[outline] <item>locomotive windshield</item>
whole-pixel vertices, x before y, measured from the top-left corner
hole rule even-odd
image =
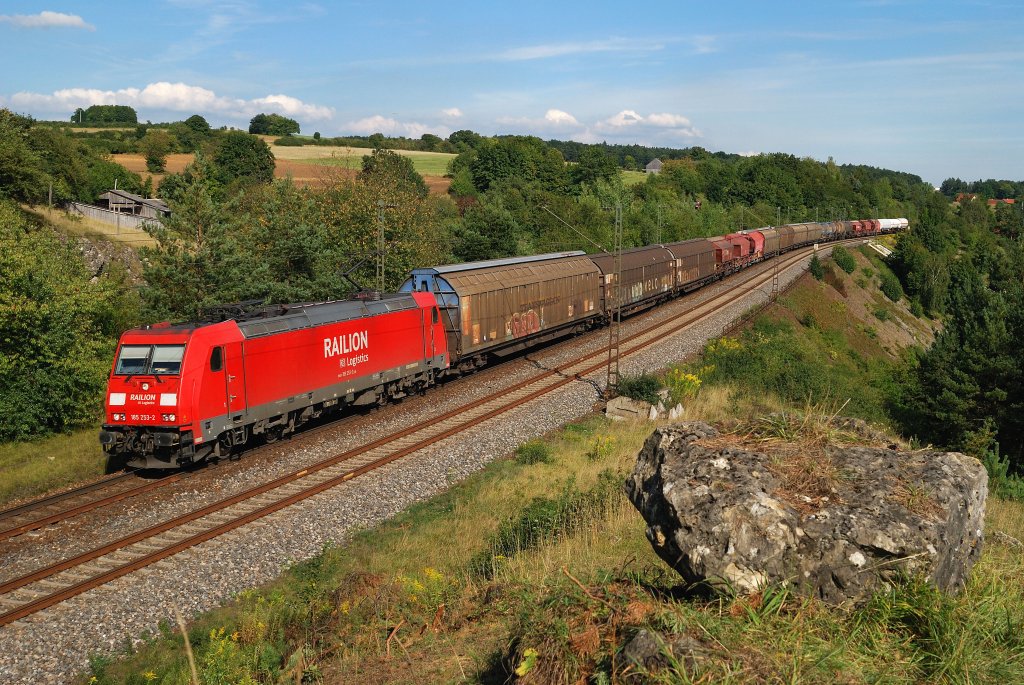
[[[179,374],[185,347],[184,345],[122,345],[115,368],[115,374],[128,375],[175,375]]]

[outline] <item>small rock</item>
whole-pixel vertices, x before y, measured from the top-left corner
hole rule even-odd
[[[642,628],[624,647],[621,654],[623,660],[628,666],[623,675],[627,682],[650,682],[646,678],[664,669],[672,663],[690,670],[696,658],[705,654],[705,648],[698,640],[686,635],[672,636],[668,638],[658,633]]]
[[[632,399],[627,397],[620,396],[609,400],[606,406],[605,412],[607,416],[612,418],[617,417],[625,419],[643,419],[647,418],[652,407],[649,403]]]

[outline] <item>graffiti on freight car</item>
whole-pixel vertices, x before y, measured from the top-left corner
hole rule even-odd
[[[514,313],[506,323],[505,328],[506,335],[517,338],[526,336],[540,331],[543,325],[543,319],[532,308],[524,313]]]

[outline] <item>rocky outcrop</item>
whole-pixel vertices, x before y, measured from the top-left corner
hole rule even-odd
[[[908,452],[862,447],[828,449],[810,456],[795,446],[786,457],[751,451],[718,437],[714,428],[696,421],[658,429],[647,439],[624,489],[647,522],[647,536],[657,553],[689,583],[707,583],[749,593],[770,582],[788,582],[801,592],[835,603],[866,598],[873,590],[903,574],[922,574],[942,590],[956,591],[962,588],[981,549],[987,475],[980,462],[964,455],[927,450]]]

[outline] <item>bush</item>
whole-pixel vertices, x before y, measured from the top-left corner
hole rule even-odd
[[[884,322],[889,321],[892,317],[891,313],[885,307],[881,307],[874,310],[873,315],[879,320]]]
[[[832,255],[833,261],[844,271],[848,274],[852,274],[856,268],[856,261],[852,254],[842,246],[838,246],[834,248]]]
[[[910,304],[910,310],[913,315],[917,318],[922,318],[925,312],[922,305],[919,301],[915,299]]]
[[[643,374],[639,376],[624,376],[620,378],[618,391],[620,395],[641,401],[645,401],[651,404],[657,404],[659,401],[658,391],[662,388],[662,383],[656,376],[649,374]]]
[[[898,302],[904,295],[902,287],[897,277],[891,271],[883,271],[881,274],[881,290],[888,298],[894,302]]]
[[[291,146],[298,147],[303,146],[306,142],[302,139],[290,135],[275,139],[274,145],[279,146]]]
[[[550,463],[554,460],[551,448],[545,443],[539,440],[531,440],[519,446],[516,451],[516,462],[523,464]]]
[[[811,259],[809,266],[809,270],[813,277],[819,281],[823,279],[825,274],[823,264],[816,254]]]
[[[619,506],[623,500],[621,493],[622,475],[605,469],[599,474],[598,481],[591,489],[582,492],[571,479],[556,498],[535,497],[518,515],[505,520],[490,538],[487,548],[474,555],[469,563],[470,571],[475,575],[488,578],[492,577],[497,565],[504,559],[524,551],[533,549],[549,541],[564,538],[582,529],[585,525]]]

